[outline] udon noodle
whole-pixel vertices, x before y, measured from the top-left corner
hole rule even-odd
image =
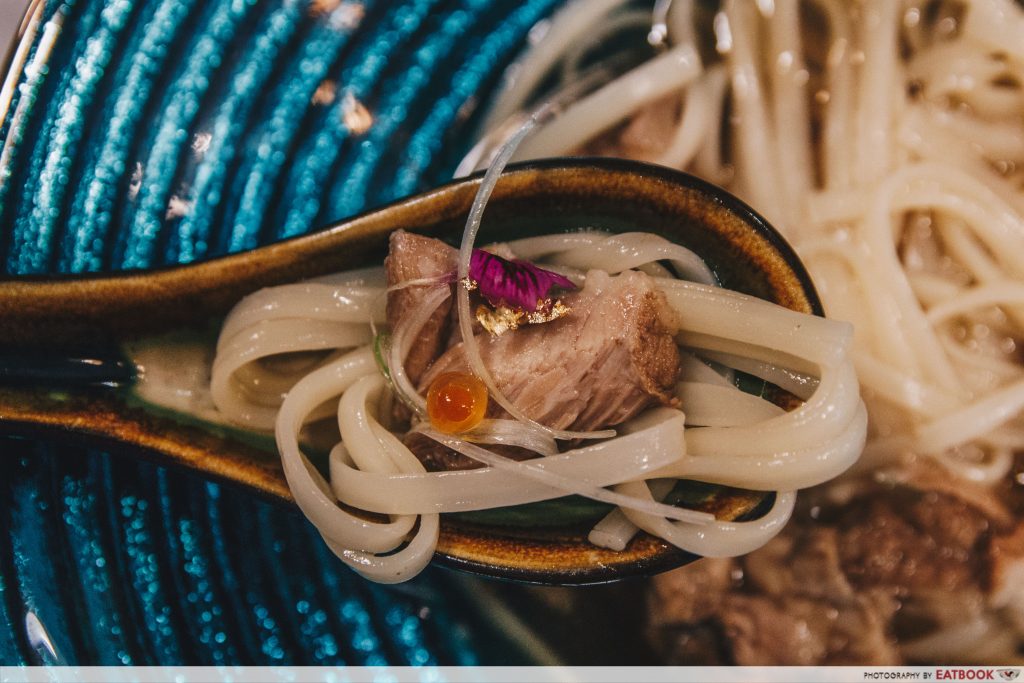
[[[838,2],[834,0],[698,3],[676,0],[662,19],[668,44],[658,55],[573,104],[519,148],[518,159],[582,152],[630,156],[687,170],[726,186],[767,216],[793,244],[811,272],[829,315],[853,322],[856,332],[851,354],[870,415],[868,444],[859,464],[822,495],[836,502],[848,498],[856,474],[905,479],[925,465],[964,485],[1000,490],[1013,475],[1015,455],[1024,451],[1024,367],[1021,350],[1024,305],[1024,8],[1011,0]],[[581,76],[588,51],[608,40],[603,27],[650,26],[649,6],[617,0],[588,0],[569,4],[521,61],[492,109],[487,129],[532,106],[531,97],[542,82],[570,83]],[[986,659],[1018,660],[1024,628],[1024,586],[1012,582],[969,615],[943,616],[942,596],[933,596],[932,620],[948,626],[903,647],[905,656],[924,661],[968,660],[984,651]],[[489,155],[477,149],[462,172]],[[699,439],[688,438],[688,448],[698,449]],[[714,46],[699,40],[713,34]]]
[[[489,419],[471,431],[454,435],[439,433],[423,415],[424,400],[404,375],[405,359],[430,315],[452,295],[452,281],[427,278],[385,285],[383,269],[376,268],[263,290],[239,302],[223,324],[213,367],[211,393],[218,410],[239,425],[274,432],[290,488],[298,504],[337,556],[363,576],[381,582],[401,582],[419,573],[431,559],[437,546],[440,514],[504,507],[577,495],[616,506],[597,526],[589,538],[595,544],[621,551],[640,528],[686,550],[705,556],[733,556],[761,546],[784,526],[793,508],[796,490],[824,482],[850,467],[862,451],[867,420],[849,353],[850,325],[805,314],[715,286],[711,273],[696,254],[652,234],[609,235],[591,230],[509,241],[495,248],[555,270],[581,285],[601,271],[611,275],[638,268],[649,272],[667,303],[684,360],[676,391],[680,406],[650,408],[609,434],[552,430],[518,414],[467,344],[470,366],[514,419]],[[718,521],[712,515],[660,502],[680,478],[775,492],[774,505],[760,518],[746,522]],[[400,437],[411,429],[485,466],[476,469],[429,472]],[[426,290],[421,306],[390,331],[390,345],[375,330],[384,324],[386,292],[414,287]],[[464,273],[485,202],[518,138],[506,146],[485,177],[467,225],[461,269]],[[734,368],[791,392],[800,404],[788,412],[763,398],[742,392],[730,378]],[[313,428],[328,432],[329,474],[325,478],[308,457]],[[525,445],[542,457],[516,462],[487,448],[494,443]],[[411,421],[396,420],[393,405],[397,396],[412,413]],[[456,295],[465,309],[468,289],[458,285]],[[592,437],[582,445],[559,447],[581,437]],[[692,278],[679,279],[669,267]]]

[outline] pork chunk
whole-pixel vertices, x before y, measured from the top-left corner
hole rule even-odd
[[[705,558],[699,561],[653,577],[649,599],[649,623],[653,629],[698,623],[715,615],[725,597],[734,586],[735,580],[733,576],[737,562],[731,558]]]
[[[399,229],[390,236],[389,253],[384,262],[388,286],[425,278],[437,278],[455,272],[457,265],[457,251],[443,242],[404,231]],[[450,297],[437,308],[428,320],[412,346],[405,363],[406,374],[413,383],[418,382],[429,364],[440,355],[448,330],[452,301]],[[392,331],[407,316],[419,306],[432,289],[426,286],[411,286],[389,292],[387,303],[387,322]]]
[[[557,429],[591,430],[620,424],[655,403],[670,404],[680,365],[679,351],[665,323],[667,305],[648,275],[631,271],[614,277],[600,271],[590,272],[584,289],[562,297],[572,312],[556,321],[538,325],[529,325],[497,337],[484,334],[477,337],[482,358],[501,391],[532,419]],[[422,377],[419,388],[424,391],[438,374],[451,371],[469,372],[461,341],[443,354]]]
[[[891,665],[899,662],[899,655],[886,632],[886,627],[897,605],[895,601],[882,592],[876,591],[842,603],[798,597],[774,598],[763,596],[731,595],[726,598],[720,618],[735,663],[739,665],[786,665],[793,666],[823,664],[828,665]]]
[[[851,502],[837,521],[840,560],[847,578],[855,587],[889,587],[901,595],[933,590],[952,592],[971,587],[979,573],[985,534],[989,527],[989,520],[975,508],[943,494],[932,492],[924,494],[904,489],[885,495],[874,495]]]
[[[769,595],[778,596],[794,595],[839,601],[849,601],[854,597],[854,591],[843,572],[841,565],[838,535],[835,529],[820,527],[812,527],[797,533],[783,533],[761,548],[749,554],[744,560],[746,581],[751,586]]]
[[[619,425],[653,404],[670,404],[680,362],[678,349],[664,322],[667,304],[648,276],[634,271],[613,277],[595,270],[588,275],[586,287],[562,298],[572,312],[554,322],[525,326],[497,337],[484,333],[477,336],[483,359],[499,387],[522,411],[538,422],[559,429],[590,430]],[[426,438],[411,433],[405,442],[430,471],[477,468],[481,464]],[[420,391],[425,392],[432,380],[444,372],[469,372],[461,341],[451,346],[421,378]],[[535,453],[518,447],[491,447],[510,459],[519,460],[535,457]],[[493,402],[488,411],[489,418],[508,417],[504,410]]]
[[[558,429],[593,430],[621,424],[653,404],[670,404],[680,364],[679,353],[667,323],[668,306],[648,275],[631,271],[614,277],[594,270],[581,291],[569,293],[562,298],[572,312],[553,322],[525,326],[497,337],[482,332],[476,337],[485,363],[504,394],[534,420]],[[431,315],[406,359],[405,372],[422,394],[442,372],[469,372],[462,342],[455,331],[452,297]],[[423,278],[436,278],[456,271],[457,251],[443,242],[398,230],[392,235],[385,265],[389,286]],[[413,433],[405,441],[430,470],[470,468],[477,463]],[[413,285],[388,293],[387,318],[392,330],[421,305],[431,289]],[[506,456],[517,459],[531,457],[535,454],[508,446]],[[489,417],[508,417],[499,407],[492,404]]]

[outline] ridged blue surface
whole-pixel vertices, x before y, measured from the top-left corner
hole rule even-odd
[[[59,37],[38,79],[23,76],[0,132],[8,142],[0,172],[0,260],[8,274],[118,270],[188,262],[294,235],[443,181],[472,140],[473,105],[485,99],[533,24],[551,12],[558,0],[388,0],[48,0],[43,21],[62,22]],[[400,588],[370,584],[343,568],[299,515],[185,474],[80,447],[8,437],[0,440],[0,663],[97,664],[470,664],[502,661],[452,597],[445,572],[432,570]]]

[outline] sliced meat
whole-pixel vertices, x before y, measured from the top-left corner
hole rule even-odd
[[[936,492],[922,493],[905,489],[897,489],[849,502],[838,521],[840,560],[848,580],[857,587],[889,587],[902,595],[926,590],[956,591],[973,585],[979,573],[982,554],[979,548],[990,521],[976,508],[961,501]]]
[[[748,583],[767,594],[776,596],[795,595],[816,598],[827,598],[834,601],[846,601],[852,599],[854,592],[841,568],[837,532],[832,528],[812,527],[799,530],[791,528],[745,558],[745,578]]]
[[[946,626],[964,623],[982,612],[986,604],[1004,611],[1013,628],[1024,629],[1024,590],[1024,522],[1007,528],[1003,506],[988,504],[973,492],[952,492],[944,482],[929,490],[924,483],[932,480],[918,476],[904,482],[861,487],[836,508],[813,518],[805,508],[777,538],[735,563],[731,587],[708,565],[695,574],[672,573],[655,579],[649,593],[649,638],[671,665],[704,661],[693,648],[699,642],[714,648],[722,662],[751,665],[886,665],[914,656],[912,649],[896,650],[896,640],[909,647]]]
[[[658,651],[663,653],[663,662],[683,664],[690,666],[726,666],[734,664],[725,637],[719,624],[713,621],[707,621],[694,624],[667,627],[658,631],[654,644]]]
[[[651,640],[671,665],[710,661],[698,651],[698,645],[709,648],[715,662],[748,665],[892,664],[899,661],[888,626],[898,605],[888,589],[872,589],[857,595],[844,577],[840,566],[837,535],[833,529],[815,527],[783,534],[742,560],[701,560],[689,566],[654,578],[649,597]]]
[[[647,275],[632,271],[613,277],[599,271],[590,272],[584,289],[562,297],[572,312],[560,319],[539,325],[529,325],[497,337],[484,334],[477,337],[482,357],[500,390],[532,419],[557,429],[589,430],[620,424],[655,403],[670,404],[680,362],[678,349],[664,321],[668,305]],[[420,389],[425,390],[436,376],[448,371],[469,372],[461,342],[444,353],[421,378]]]
[[[439,278],[455,272],[457,267],[457,251],[443,242],[404,231],[399,229],[390,236],[389,253],[384,262],[388,286],[426,278]],[[448,331],[452,301],[450,296],[429,318],[410,350],[405,363],[405,370],[411,382],[416,383],[433,360],[439,356],[443,348]],[[431,291],[431,287],[415,285],[389,292],[387,302],[387,321],[392,331],[413,311],[419,307]]]
[[[652,628],[659,629],[663,627],[700,622],[715,614],[724,597],[734,585],[733,573],[737,568],[736,561],[731,558],[704,558],[685,566],[656,576],[652,579],[651,590],[648,595],[649,613],[649,623]]]
[[[613,277],[596,270],[588,275],[586,287],[562,298],[572,311],[562,319],[539,325],[529,325],[495,338],[484,333],[477,336],[483,358],[499,387],[517,406],[538,422],[560,429],[590,430],[620,424],[655,403],[670,403],[681,360],[665,319],[669,307],[648,276],[634,271]],[[431,315],[406,359],[405,372],[424,394],[433,378],[447,371],[469,372],[462,343],[446,344],[451,324],[453,300],[449,299]],[[442,277],[456,271],[457,251],[439,241],[399,230],[392,234],[385,266],[389,286],[422,279]],[[479,464],[417,435],[410,435],[406,442],[430,470],[472,468]],[[429,286],[412,285],[388,293],[387,320],[393,330],[420,306],[431,290]],[[505,454],[518,460],[532,456],[530,452],[509,448]],[[492,417],[506,416],[500,408],[493,405],[488,414]]]
[[[736,585],[737,561],[731,558],[705,558],[682,567],[653,577],[647,599],[648,614],[647,633],[653,645],[670,662],[684,662],[690,665],[723,665],[732,664],[720,626],[714,619],[724,599]]]
[[[1024,615],[1024,581],[1024,521],[1020,521],[1011,533],[993,537],[989,545],[987,553],[989,572],[986,582],[992,604],[1001,607],[1012,604],[1016,609],[1015,614]],[[1017,617],[1022,622],[1019,626],[1024,632],[1024,617]]]
[[[720,616],[726,640],[734,661],[737,665],[892,665],[900,662],[899,655],[887,633],[886,627],[897,607],[896,602],[881,592],[876,591],[840,605],[826,600],[788,596],[784,598],[763,596],[731,595],[724,602]]]
[[[562,298],[572,311],[561,319],[538,325],[529,325],[496,337],[484,333],[478,336],[482,357],[500,389],[526,414],[541,423],[559,429],[589,430],[618,425],[655,403],[670,404],[680,362],[678,348],[662,319],[668,306],[647,275],[633,271],[612,278],[603,272],[590,272],[585,288]],[[434,471],[477,468],[480,463],[417,435],[410,435],[405,442],[427,468]],[[423,375],[419,390],[424,393],[432,380],[446,371],[469,372],[461,341],[451,346]],[[516,447],[492,448],[515,461],[535,457],[535,453]],[[488,411],[488,417],[508,417],[493,401]]]
[[[1010,529],[1014,522],[1014,516],[998,494],[992,488],[966,481],[958,477],[950,477],[944,468],[923,462],[917,462],[896,468],[878,471],[875,476],[887,484],[898,484],[925,493],[934,493],[958,500],[974,508],[998,527]]]

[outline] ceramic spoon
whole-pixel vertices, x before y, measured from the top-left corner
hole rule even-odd
[[[292,500],[271,438],[220,424],[216,417],[196,410],[159,408],[141,399],[135,370],[141,353],[148,367],[181,374],[195,361],[194,340],[205,338],[212,344],[219,319],[244,296],[260,288],[381,262],[389,232],[401,227],[457,242],[479,182],[479,176],[454,182],[305,236],[247,252],[186,266],[117,275],[0,279],[0,432],[43,438],[66,438],[90,442],[113,451],[181,467],[289,505]],[[803,312],[822,313],[809,277],[791,249],[767,223],[743,203],[714,186],[679,172],[633,162],[604,160],[548,160],[511,167],[501,179],[487,207],[479,242],[583,228],[655,232],[694,250],[706,260],[723,285]],[[585,538],[594,521],[577,519],[546,526],[518,526],[507,520],[445,515],[435,561],[473,572],[509,579],[550,584],[599,583],[666,570],[695,558],[642,532],[620,553],[588,545]],[[750,518],[771,505],[771,495],[697,483],[684,491],[686,504],[725,519]]]

